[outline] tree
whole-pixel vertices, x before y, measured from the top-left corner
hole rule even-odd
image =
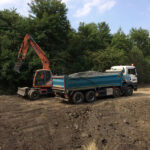
[[[93,70],[102,71],[102,72],[114,65],[120,65],[120,64],[124,65],[125,59],[124,55],[124,51],[120,50],[113,49],[109,47],[106,50],[102,51],[98,51],[90,54],[93,66],[92,68]]]
[[[134,64],[136,66],[137,70],[137,71],[139,75],[138,77],[140,82],[143,81],[144,73],[144,57],[143,53],[137,46],[133,46],[133,47],[130,52],[129,55],[130,63]]]
[[[35,38],[35,39],[40,46],[46,53],[50,61],[52,70],[55,70],[55,73],[61,72],[55,68],[61,68],[58,66],[58,60],[56,60],[56,57],[59,57],[59,54],[65,51],[66,51],[67,47],[68,39],[69,41],[68,35],[71,29],[70,28],[70,24],[67,18],[67,10],[66,5],[59,0],[33,0],[29,5],[31,9],[31,17],[33,21],[34,30],[33,34]]]
[[[84,50],[89,50],[94,51],[98,49],[100,50],[104,50],[111,42],[111,37],[110,30],[108,24],[107,24],[104,22],[96,24],[94,23],[87,24],[83,23],[80,23],[80,25],[78,29],[78,32],[80,37],[81,45],[81,49]]]
[[[26,31],[27,27],[25,26],[26,22],[26,18],[22,18],[19,14],[17,14],[15,9],[11,10],[8,10],[0,11],[0,71],[0,88],[2,88],[4,92],[11,92],[15,89],[16,89],[17,84],[20,80],[20,78],[14,78],[16,74],[15,73],[13,70],[14,65],[17,55],[18,51],[22,38],[22,34],[26,33]],[[1,89],[0,91],[1,93]]]
[[[50,55],[52,56],[56,54],[57,52],[58,51],[65,50],[66,46],[66,43],[68,39],[68,34],[70,30],[70,24],[68,20],[66,15],[67,13],[67,9],[64,3],[60,3],[62,2],[58,0],[33,0],[29,5],[31,9],[31,15],[33,19],[34,23],[34,34],[36,38],[37,41],[39,41],[39,43],[45,50],[46,51],[51,53]]]
[[[130,36],[130,40],[131,40],[133,46],[137,46],[141,51],[142,49],[142,51],[144,55],[145,56],[150,55],[150,41],[149,34],[148,30],[147,30],[140,28],[138,29],[132,28],[129,35]]]
[[[99,48],[104,50],[106,48],[109,46],[110,46],[112,38],[112,35],[110,33],[110,29],[108,24],[105,23],[107,22],[102,22],[98,24],[99,38]]]
[[[128,53],[132,46],[130,41],[127,35],[126,36],[124,32],[123,32],[121,28],[117,31],[118,32],[114,34],[112,40],[111,45],[112,45],[114,49],[119,49],[123,50],[127,53]]]

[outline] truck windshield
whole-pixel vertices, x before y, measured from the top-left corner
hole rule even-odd
[[[135,68],[133,69],[128,69],[128,74],[131,74],[136,75],[136,69]]]

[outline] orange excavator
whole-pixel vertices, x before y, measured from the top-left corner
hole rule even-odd
[[[35,74],[33,80],[33,87],[31,88],[28,87],[18,88],[17,94],[22,96],[30,98],[32,100],[38,99],[41,95],[53,94],[51,89],[52,85],[52,73],[50,68],[50,64],[49,61],[44,52],[39,46],[33,39],[29,34],[26,34],[23,41],[21,45],[21,47],[19,51],[17,61],[15,65],[14,70],[15,71],[19,73],[20,73],[20,68],[24,62],[26,58],[29,47],[30,46],[32,47],[40,59],[43,65],[43,68],[35,71]]]

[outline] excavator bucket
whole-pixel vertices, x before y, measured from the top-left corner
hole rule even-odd
[[[20,73],[20,67],[22,66],[23,62],[22,61],[18,61],[15,63],[14,70],[14,71]]]

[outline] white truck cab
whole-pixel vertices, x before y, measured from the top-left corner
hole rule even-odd
[[[137,83],[138,82],[137,75],[136,67],[134,66],[113,66],[112,65],[111,70],[115,70],[113,71],[117,70],[115,71],[124,70],[123,73],[124,79],[127,81],[125,82],[129,82],[129,81],[133,83]]]
[[[106,72],[116,72],[123,71],[124,81],[128,84],[132,84],[135,91],[136,89],[137,91],[138,76],[137,78],[138,75],[137,74],[136,67],[133,65],[129,66],[125,66],[121,65],[122,66],[112,66],[110,70],[106,70]]]

